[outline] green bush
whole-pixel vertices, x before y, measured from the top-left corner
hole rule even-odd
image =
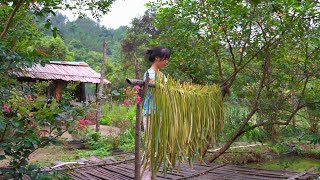
[[[120,149],[124,150],[126,152],[132,152],[134,150],[135,144],[135,130],[136,129],[132,128],[120,135]]]
[[[108,138],[103,136],[102,136],[100,132],[95,132],[95,130],[94,129],[90,129],[90,130],[86,136],[85,143],[89,148],[90,150],[107,149],[111,147],[110,143],[108,142]]]
[[[103,114],[101,120],[101,124],[106,125],[112,126],[120,128],[121,133],[125,132],[128,129],[132,127],[135,122],[136,108],[135,106],[126,106],[119,104],[116,103],[112,104],[106,104],[103,108]]]

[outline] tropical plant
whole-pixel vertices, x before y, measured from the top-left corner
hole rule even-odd
[[[187,83],[181,84],[169,77],[167,82],[159,73],[156,80],[156,87],[150,91],[154,98],[154,106],[148,111],[152,114],[147,116],[147,125],[145,133],[145,138],[144,169],[150,164],[154,179],[156,173],[162,164],[164,172],[175,167],[177,161],[182,161],[187,160],[191,165],[197,157],[201,159],[203,153],[206,149],[206,145],[214,143],[218,139],[219,135],[223,129],[223,104],[221,91],[219,86],[215,85],[208,85],[204,86]]]

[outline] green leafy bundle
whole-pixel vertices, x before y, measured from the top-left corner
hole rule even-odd
[[[159,170],[162,164],[164,174],[169,169],[173,169],[177,162],[188,160],[191,166],[196,158],[200,158],[207,144],[214,143],[223,129],[223,100],[219,85],[197,85],[190,83],[180,83],[169,77],[167,80],[158,76],[155,89],[150,90],[154,100],[153,108],[147,114],[147,126],[145,136],[145,151],[143,163],[143,169],[150,168],[154,177],[155,173]]]

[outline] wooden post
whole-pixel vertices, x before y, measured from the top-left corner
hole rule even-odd
[[[135,135],[135,170],[134,179],[136,180],[140,180],[141,178],[141,157],[140,153],[141,141],[141,120],[142,108],[144,100],[145,95],[147,91],[149,82],[149,73],[147,73],[146,76],[146,80],[144,83],[143,89],[139,91],[138,95],[141,97],[141,102],[137,104],[136,113]]]
[[[99,132],[100,130],[100,125],[101,111],[101,101],[103,88],[104,82],[105,71],[106,55],[107,51],[106,44],[106,38],[104,38],[103,49],[103,57],[101,65],[101,74],[100,79],[99,90],[97,94],[97,102],[98,108],[97,112],[96,127],[96,132]]]
[[[55,94],[54,94],[57,101],[59,102],[61,97],[61,83],[58,79],[55,83]]]

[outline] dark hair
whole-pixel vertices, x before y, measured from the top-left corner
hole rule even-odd
[[[153,63],[154,62],[156,57],[158,57],[162,60],[167,59],[169,59],[171,54],[170,50],[162,46],[156,46],[151,49],[147,50],[146,54],[149,61]]]

